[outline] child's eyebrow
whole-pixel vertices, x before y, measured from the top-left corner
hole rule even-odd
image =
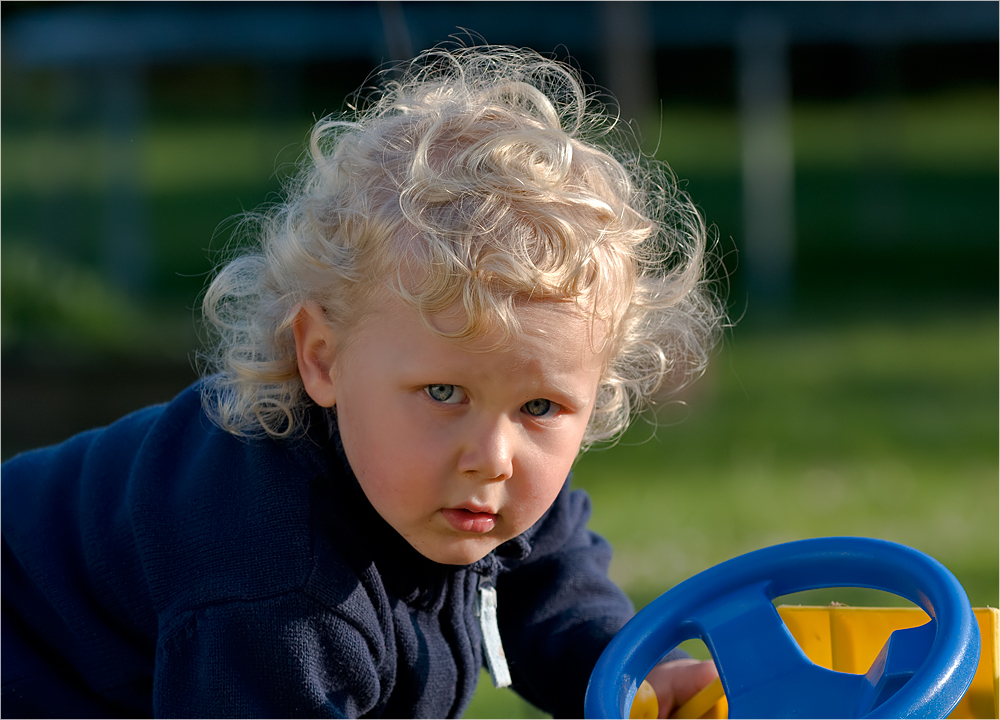
[[[570,407],[574,409],[581,409],[589,405],[593,399],[595,393],[581,393],[557,381],[547,382],[542,390],[541,397],[559,402],[559,404]]]

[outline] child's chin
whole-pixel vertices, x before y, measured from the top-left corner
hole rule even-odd
[[[477,562],[494,550],[501,543],[490,538],[477,538],[456,541],[431,548],[415,548],[425,557],[440,564],[462,566]]]

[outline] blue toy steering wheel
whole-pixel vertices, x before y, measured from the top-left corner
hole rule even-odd
[[[774,546],[743,555],[706,570],[666,592],[641,611],[616,635],[595,666],[586,692],[585,713],[588,718],[626,717],[639,683],[665,654],[686,639],[702,638],[715,660],[729,702],[729,718],[769,717],[773,718],[946,717],[963,697],[978,667],[981,637],[966,593],[952,573],[936,560],[912,548],[882,540],[862,538],[819,538]],[[802,651],[774,608],[773,598],[805,590],[831,587],[863,587],[890,592],[912,601],[927,612],[932,621],[920,627],[895,631],[866,675],[836,672],[813,664]]]

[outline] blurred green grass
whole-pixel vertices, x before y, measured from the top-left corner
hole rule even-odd
[[[652,430],[639,422],[616,448],[583,457],[576,472],[577,482],[592,494],[596,506],[593,527],[615,541],[616,559],[612,574],[640,606],[681,579],[739,553],[779,542],[821,535],[869,535],[905,543],[938,557],[960,577],[976,605],[998,605],[997,327],[994,314],[967,317],[935,316],[907,321],[886,319],[734,336],[685,405],[664,406],[655,439],[638,442]],[[646,514],[634,508],[656,508]]]

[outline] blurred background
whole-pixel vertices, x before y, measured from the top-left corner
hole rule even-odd
[[[276,201],[314,120],[340,109],[376,68],[470,31],[490,43],[524,45],[572,62],[594,86],[615,94],[644,151],[667,161],[715,229],[732,326],[703,380],[635,426],[620,443],[581,458],[574,477],[595,499],[593,526],[616,546],[612,575],[640,607],[682,579],[725,559],[773,543],[821,535],[866,535],[903,542],[936,556],[959,576],[975,605],[998,605],[998,6],[994,3],[685,3],[573,2],[89,3],[3,2],[0,122],[2,189],[2,456],[59,440],[153,402],[165,401],[196,378],[200,294],[231,242],[237,214]],[[531,716],[538,713],[511,693],[485,689],[477,697],[468,716]],[[893,597],[847,590],[804,598],[808,602],[896,603]]]

